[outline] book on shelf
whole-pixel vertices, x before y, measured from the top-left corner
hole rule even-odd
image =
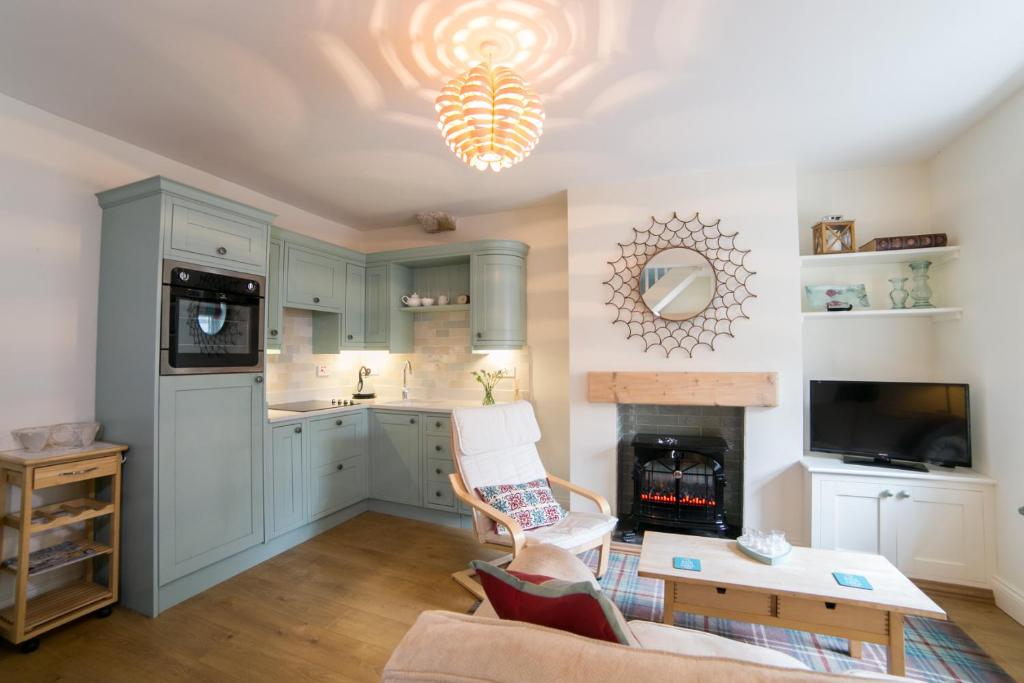
[[[859,251],[889,251],[925,248],[944,247],[948,245],[948,239],[946,233],[933,233],[919,235],[876,238],[859,247]]]

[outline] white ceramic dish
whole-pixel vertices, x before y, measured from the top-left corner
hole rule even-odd
[[[52,430],[52,425],[17,429],[11,431],[12,435],[22,448],[31,452],[38,452],[44,450],[49,441]]]
[[[436,301],[432,298],[422,298],[421,301],[422,306],[426,307],[433,306],[435,302]]]
[[[65,423],[53,425],[50,437],[50,445],[57,447],[79,448],[88,446],[93,443],[100,428],[100,422],[78,422],[76,423]]]

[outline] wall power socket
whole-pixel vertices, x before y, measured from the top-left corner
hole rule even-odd
[[[316,373],[317,377],[329,377],[328,367],[325,365],[318,365],[316,369]]]

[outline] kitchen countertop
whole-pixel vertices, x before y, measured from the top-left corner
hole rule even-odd
[[[455,407],[477,407],[481,405],[479,401],[457,400],[424,400],[412,399],[404,401],[400,400],[361,400],[357,406],[338,406],[316,411],[304,412],[287,411],[268,409],[267,422],[271,424],[296,421],[301,419],[323,417],[337,414],[359,412],[367,409],[394,410],[429,413],[450,413]]]

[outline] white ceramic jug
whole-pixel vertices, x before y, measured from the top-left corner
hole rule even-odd
[[[437,300],[437,304],[440,306],[449,305],[449,297],[443,294],[438,296]]]
[[[411,296],[402,296],[401,300],[404,305],[412,307],[417,307],[421,305],[421,300],[419,294],[414,292]]]

